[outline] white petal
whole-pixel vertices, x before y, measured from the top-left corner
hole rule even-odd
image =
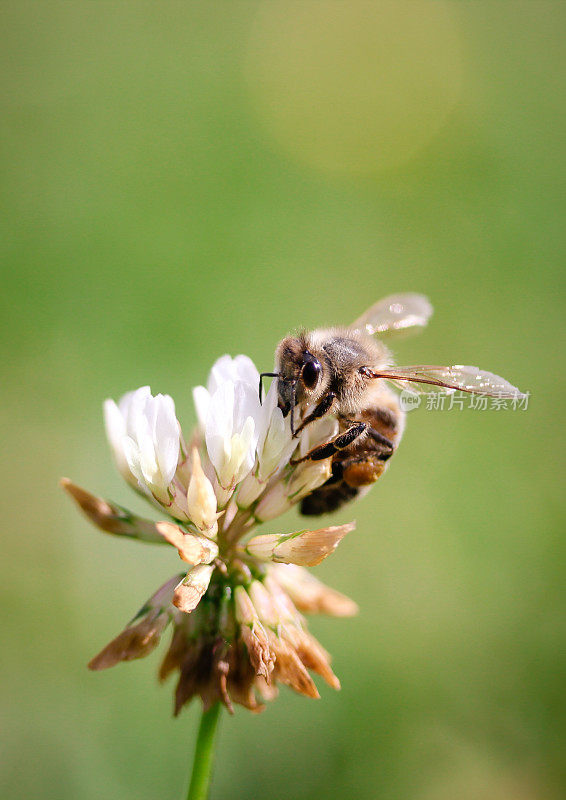
[[[135,390],[131,391],[123,395],[118,402],[119,409],[122,415],[126,418],[134,398],[141,398],[149,396],[151,394],[149,386],[143,386]]]
[[[252,417],[248,417],[245,422],[241,433],[233,435],[232,442],[232,460],[234,467],[234,476],[233,480],[235,484],[239,483],[251,470],[255,462],[255,453],[257,438],[254,421]]]
[[[259,431],[258,430],[262,412],[257,391],[253,389],[250,385],[240,381],[234,385],[234,390],[233,433],[241,432],[249,417],[254,421],[253,436],[253,446],[254,452],[257,445]]]
[[[212,395],[222,383],[227,382],[235,383],[241,381],[249,385],[258,390],[259,382],[259,373],[257,369],[250,358],[244,355],[239,355],[234,358],[228,355],[224,355],[216,361],[212,368],[208,382],[208,390]]]
[[[200,427],[203,431],[205,429],[211,398],[209,391],[203,386],[198,386],[193,389],[193,399]]]
[[[123,413],[126,425],[126,431],[129,436],[135,436],[134,429],[136,422],[140,415],[145,413],[144,411],[147,401],[151,396],[150,386],[143,386],[137,390],[126,395],[120,400],[119,405],[120,409]]]
[[[199,530],[208,535],[215,536],[217,531],[217,524],[216,520],[217,504],[216,498],[212,484],[205,475],[202,468],[198,451],[195,447],[192,452],[192,472],[187,494],[187,503],[189,516]]]
[[[300,455],[302,457],[312,449],[320,444],[328,442],[337,435],[339,426],[336,418],[332,415],[328,415],[312,423],[307,427],[301,435],[300,446]]]
[[[155,399],[154,403],[156,407],[156,418],[154,432],[154,443],[157,461],[165,487],[170,484],[174,476],[179,458],[180,446],[179,424],[175,415],[175,408],[173,399],[168,395],[159,395]]]
[[[261,481],[265,481],[279,467],[282,460],[288,461],[292,453],[296,446],[296,441],[292,439],[289,425],[283,417],[282,411],[278,408],[275,408],[271,419],[270,426],[261,451],[258,449],[259,470],[258,475]]]
[[[259,393],[259,372],[251,359],[245,355],[237,355],[234,360],[234,364],[236,369],[237,379],[248,384]]]
[[[130,436],[124,436],[122,442],[122,448],[129,468],[134,477],[142,484],[145,482],[143,474],[140,465],[140,454],[138,445]]]
[[[205,439],[209,457],[217,472],[219,474],[227,457],[226,444],[232,439],[233,423],[234,393],[234,385],[230,383],[225,383],[218,388],[212,396],[206,422]]]
[[[258,454],[262,451],[264,444],[270,425],[273,413],[277,405],[277,390],[276,381],[273,381],[266,396],[263,399],[260,412],[257,419],[258,427]]]
[[[274,518],[282,514],[290,508],[292,504],[287,495],[287,488],[284,482],[279,479],[263,496],[259,502],[254,514],[260,522],[264,522]]]
[[[153,486],[160,482],[156,480],[158,472],[158,467],[155,455],[155,451],[152,432],[151,418],[152,407],[150,402],[151,398],[147,398],[143,408],[138,408],[132,409],[132,416],[130,428],[132,431],[131,438],[137,445],[139,456],[139,466],[143,475],[145,482]]]
[[[105,427],[108,440],[114,450],[121,451],[121,441],[126,432],[124,418],[115,402],[110,399],[104,400],[103,408]]]

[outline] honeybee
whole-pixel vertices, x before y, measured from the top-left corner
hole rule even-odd
[[[300,508],[303,515],[319,515],[334,510],[363,493],[383,474],[402,437],[406,417],[397,396],[388,383],[418,391],[419,384],[449,393],[457,390],[502,398],[519,398],[525,396],[500,376],[468,366],[439,366],[421,365],[394,367],[388,347],[372,336],[426,325],[432,313],[432,306],[426,297],[416,294],[401,294],[385,298],[371,307],[349,327],[321,329],[285,337],[276,348],[276,372],[261,374],[277,378],[278,403],[285,417],[289,415],[292,433],[296,436],[314,421],[332,413],[339,422],[338,434],[330,440],[315,447],[296,461],[331,459],[332,475],[325,484],[303,499]]]

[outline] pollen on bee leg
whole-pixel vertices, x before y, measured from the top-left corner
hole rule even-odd
[[[385,470],[386,466],[386,462],[374,460],[368,460],[351,463],[344,467],[342,477],[346,484],[353,488],[357,488],[370,485],[379,479]]]

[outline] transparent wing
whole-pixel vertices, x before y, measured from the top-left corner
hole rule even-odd
[[[447,367],[443,366],[415,365],[382,370],[374,373],[374,377],[380,377],[392,381],[404,384],[410,384],[409,388],[413,390],[413,384],[419,384],[436,388],[443,392],[450,393],[457,390],[501,398],[521,398],[526,396],[520,390],[501,377],[473,366],[456,365]]]
[[[417,294],[399,294],[387,297],[377,302],[355,321],[351,327],[371,335],[375,334],[401,330],[413,327],[425,327],[433,311],[432,306],[425,296]]]

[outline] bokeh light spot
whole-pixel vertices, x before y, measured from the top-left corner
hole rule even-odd
[[[278,0],[260,5],[252,28],[245,64],[246,79],[251,102],[260,121],[277,145],[298,160],[324,171],[355,175],[365,175],[393,168],[405,162],[426,146],[442,127],[457,103],[461,91],[462,57],[457,25],[447,4],[438,0],[431,2],[291,3]]]

